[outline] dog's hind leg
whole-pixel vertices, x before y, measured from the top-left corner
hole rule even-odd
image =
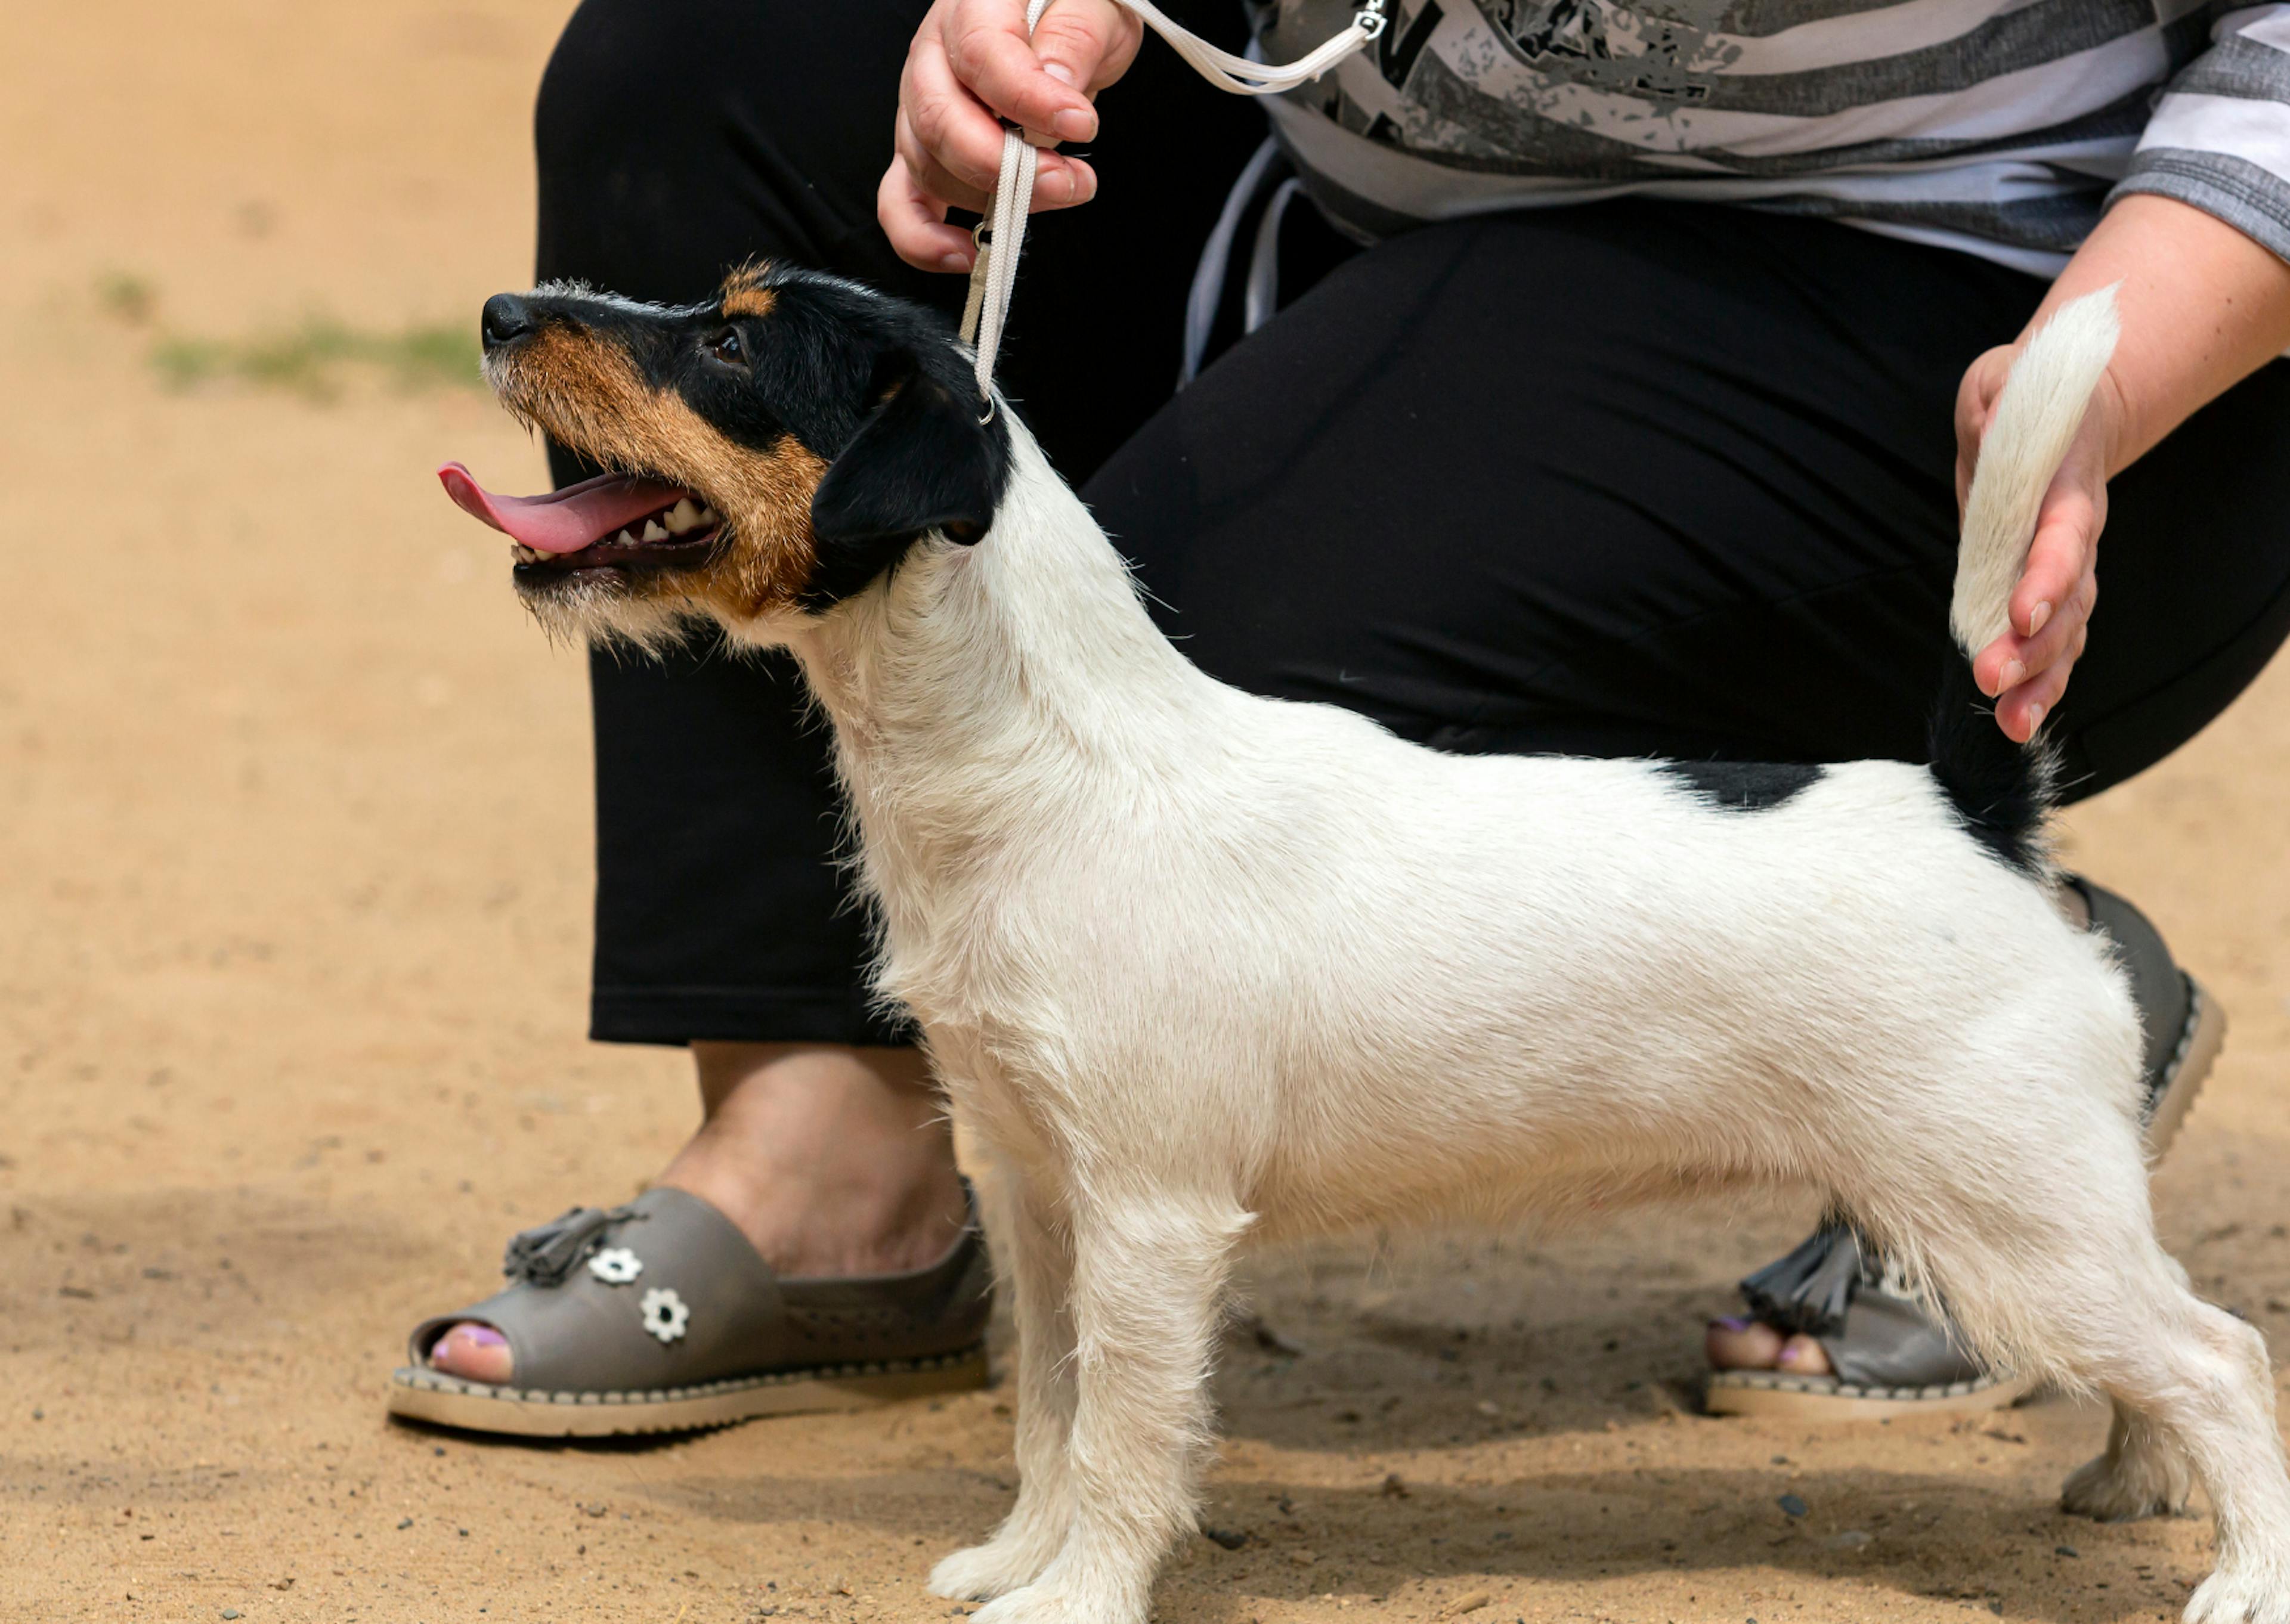
[[[952,1599],[988,1601],[1033,1582],[1065,1544],[1072,1520],[1072,1493],[1067,1466],[1077,1393],[1072,1318],[1067,1302],[1073,1269],[1069,1237],[1049,1195],[1013,1164],[1004,1161],[984,1188],[989,1233],[997,1235],[1006,1269],[1018,1343],[1015,1450],[1021,1481],[1016,1504],[989,1541],[949,1555],[934,1567],[927,1582],[932,1593]]]
[[[974,1615],[976,1624],[1144,1624],[1155,1573],[1173,1540],[1194,1525],[1197,1477],[1209,1442],[1207,1383],[1235,1245],[1252,1217],[1230,1200],[1166,1190],[1076,1205],[1072,1212],[1074,1269],[1071,1294],[1077,1388],[1068,1469],[1072,1501],[1071,1528],[1057,1556],[1032,1584],[1005,1596]]]
[[[2192,1595],[2185,1615],[2191,1624],[2290,1624],[2290,1476],[2276,1421],[2274,1386],[2262,1339],[2253,1327],[2193,1296],[2183,1272],[2156,1241],[2135,1133],[2127,1121],[2095,1140],[2065,1132],[2018,1172],[1988,1162],[1994,1181],[1967,1191],[1918,1239],[1930,1274],[1952,1311],[1983,1348],[2030,1371],[2102,1388],[2119,1406],[2109,1452],[2075,1475],[2065,1493],[2068,1508],[2118,1516],[2142,1515],[2183,1500],[2187,1476],[2209,1493],[2217,1525],[2216,1570]],[[2038,1124],[2025,1143],[2046,1143]]]
[[[2070,1483],[2070,1507],[2128,1508],[2134,1515],[2171,1499],[2177,1460],[2182,1460],[2214,1502],[2218,1547],[2215,1570],[2192,1595],[2185,1615],[2191,1624],[2290,1624],[2290,1485],[2277,1425],[2274,1387],[2263,1340],[2254,1327],[2198,1299],[2174,1279],[2167,1291],[2124,1305],[2126,1326],[2152,1325],[2136,1347],[2116,1348],[2094,1371],[2126,1414],[2107,1454]]]

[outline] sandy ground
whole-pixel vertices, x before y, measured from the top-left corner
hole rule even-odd
[[[538,484],[540,456],[477,394],[356,384],[332,404],[237,387],[168,394],[146,360],[159,332],[244,333],[321,311],[373,326],[473,317],[483,295],[524,278],[530,227],[526,108],[562,5],[504,0],[488,9],[88,1],[14,10],[0,80],[0,1614],[11,1620],[842,1620],[949,1616],[919,1588],[930,1560],[989,1527],[1012,1498],[1007,1392],[622,1447],[515,1447],[385,1425],[382,1386],[412,1318],[484,1290],[506,1232],[571,1204],[627,1196],[678,1140],[693,1106],[677,1056],[582,1042],[589,820],[581,670],[521,620],[494,548],[441,500],[427,469],[447,454]],[[2110,1620],[2173,1616],[2208,1554],[2200,1523],[2094,1528],[2055,1513],[2057,1483],[2099,1440],[2092,1411],[2042,1403],[1990,1421],[1807,1431],[1690,1414],[1698,1322],[1808,1216],[1786,1203],[1731,1225],[1711,1210],[1641,1217],[1563,1243],[1436,1242],[1383,1260],[1344,1245],[1262,1266],[1258,1300],[1290,1350],[1239,1345],[1219,1383],[1229,1432],[1206,1520],[1247,1540],[1184,1548],[1157,1602],[1165,1620]],[[2290,879],[2278,811],[2290,783],[2290,671],[2280,668],[2182,757],[2072,819],[2077,860],[2147,904],[2234,1011],[2233,1046],[2158,1188],[2166,1235],[2207,1290],[2280,1336],[2290,1328],[2286,969]],[[105,308],[97,286],[125,272],[156,290],[140,324]]]

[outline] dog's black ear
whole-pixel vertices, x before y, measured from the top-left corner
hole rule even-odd
[[[932,376],[910,350],[887,353],[877,365],[867,396],[877,404],[855,436],[822,477],[812,500],[812,529],[822,552],[873,552],[881,543],[903,543],[934,529],[965,543],[977,541],[991,525],[1007,471],[1007,436],[999,420],[982,423],[976,396]]]

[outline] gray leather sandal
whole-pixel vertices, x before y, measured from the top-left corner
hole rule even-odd
[[[502,1268],[512,1284],[484,1301],[423,1321],[409,1338],[409,1364],[393,1373],[388,1405],[394,1415],[476,1430],[530,1436],[597,1436],[710,1428],[766,1414],[857,1408],[908,1396],[982,1387],[988,1377],[983,1342],[991,1304],[989,1258],[975,1216],[940,1262],[909,1273],[849,1278],[780,1279],[731,1220],[706,1201],[673,1188],[654,1188],[619,1209],[579,1208],[512,1239]],[[490,1386],[429,1368],[428,1352],[449,1326],[468,1320],[491,1325],[505,1338],[513,1356],[513,1385]]]
[[[1711,1413],[1776,1416],[1806,1420],[1878,1419],[1902,1414],[1988,1411],[2007,1406],[2028,1395],[2032,1380],[1985,1369],[1965,1351],[1947,1323],[1919,1306],[1845,1222],[1830,1221],[1790,1253],[1741,1282],[1751,1318],[1820,1340],[1833,1373],[1814,1377],[1770,1370],[1720,1371],[1709,1377],[1705,1404]],[[2108,937],[2128,975],[2143,1024],[2148,1095],[2144,1133],[2150,1163],[2160,1157],[2183,1123],[2223,1044],[2226,1015],[2215,1000],[2175,964],[2156,928],[2129,901],[2085,880],[2070,876],[2064,881],[2085,900],[2094,928]]]

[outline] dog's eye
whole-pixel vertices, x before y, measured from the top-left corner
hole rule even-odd
[[[736,328],[726,328],[714,337],[709,343],[709,353],[717,360],[732,365],[745,365],[748,359],[740,333]]]

